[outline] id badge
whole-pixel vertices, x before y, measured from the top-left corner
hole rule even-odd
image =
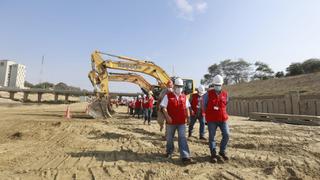
[[[214,110],[218,111],[219,109],[219,107],[218,106],[214,106]]]

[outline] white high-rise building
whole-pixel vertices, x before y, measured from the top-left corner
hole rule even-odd
[[[4,60],[0,60],[0,86],[11,87],[20,88],[24,88],[25,78],[25,71],[26,67],[24,65],[15,63],[14,61]]]

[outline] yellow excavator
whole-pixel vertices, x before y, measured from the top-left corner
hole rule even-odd
[[[154,77],[157,81],[160,89],[157,89],[157,93],[154,93],[156,100],[159,91],[160,92],[162,88],[166,88],[166,84],[175,77],[171,78],[162,68],[158,66],[152,61],[142,60],[131,58],[124,56],[119,56],[97,51],[94,51],[91,56],[91,63],[92,69],[89,74],[89,78],[94,88],[95,92],[97,92],[97,98],[93,101],[89,107],[89,114],[96,118],[102,117],[106,118],[111,116],[111,112],[113,112],[109,105],[109,86],[108,84],[110,80],[109,77],[108,69],[122,70],[126,71],[142,73]],[[187,94],[193,93],[195,89],[193,79],[184,79],[184,92]],[[105,60],[102,55],[120,59],[117,61],[110,59]]]
[[[144,94],[148,94],[149,91],[154,91],[154,89],[158,86],[152,85],[142,76],[138,74],[134,73],[109,73],[108,77],[109,79],[109,81],[118,82],[127,82],[135,84],[139,86]]]

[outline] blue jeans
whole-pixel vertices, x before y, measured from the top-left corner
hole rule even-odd
[[[201,116],[192,116],[190,117],[189,132],[190,137],[193,131],[194,125],[198,118],[200,124],[199,135],[199,137],[204,137],[205,131],[205,119],[204,117],[200,115]]]
[[[144,109],[144,122],[148,121],[149,124],[151,122],[152,112],[152,108],[146,108],[148,109]]]
[[[229,127],[227,123],[228,122],[208,122],[209,140],[209,146],[211,154],[211,155],[215,155],[216,153],[216,147],[215,138],[217,127],[219,127],[222,133],[222,139],[220,145],[220,153],[225,153],[229,139]]]
[[[174,141],[175,131],[178,130],[178,142],[180,154],[181,159],[182,158],[188,158],[190,157],[190,153],[189,148],[187,143],[186,132],[186,127],[183,123],[183,125],[173,125],[167,124],[166,127],[167,133],[166,138],[167,142],[166,149],[167,154],[172,154],[174,151]]]

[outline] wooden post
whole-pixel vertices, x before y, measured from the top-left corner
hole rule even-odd
[[[300,96],[299,92],[295,91],[296,92],[290,92],[292,107],[292,114],[300,114],[299,108]]]

